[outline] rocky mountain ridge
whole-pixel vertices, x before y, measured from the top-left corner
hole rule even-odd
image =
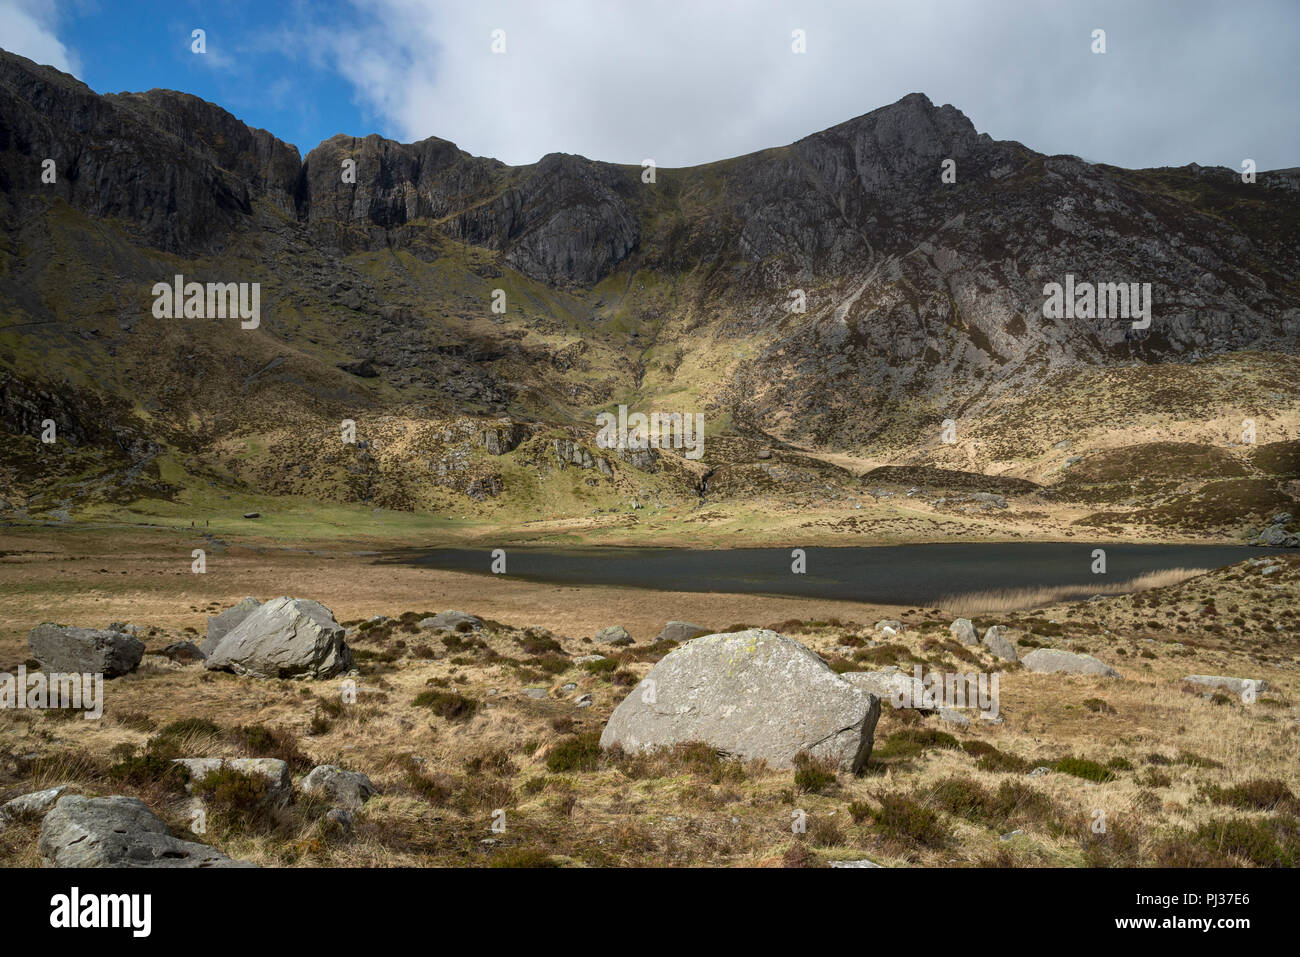
[[[747,456],[762,445],[886,462],[1008,473],[1039,482],[1051,448],[1065,441],[1109,447],[1138,419],[1178,423],[1206,442],[1228,421],[1253,418],[1264,442],[1293,442],[1300,402],[1292,372],[1300,341],[1300,169],[1263,172],[1249,185],[1230,169],[1125,170],[1042,153],[979,133],[961,112],[917,94],[787,145],[695,168],[653,171],[555,153],[522,168],[470,155],[437,137],[406,145],[382,138],[333,136],[302,157],[297,149],[195,97],[167,90],[100,96],[70,76],[0,51],[0,360],[12,395],[59,394],[86,408],[115,407],[116,447],[141,449],[140,430],[193,477],[222,461],[237,482],[244,466],[284,484],[282,468],[251,464],[268,435],[301,450],[336,431],[339,419],[394,420],[416,435],[466,415],[531,423],[547,440],[587,444],[560,457],[571,463],[606,461],[591,445],[595,412],[617,405],[705,412],[711,434],[743,437]],[[214,320],[179,324],[149,316],[149,288],[180,273],[199,281],[260,281],[265,315],[261,328],[238,336]],[[1111,319],[1043,317],[1043,286],[1070,276],[1089,282],[1152,283],[1151,327]],[[1144,396],[1121,413],[1096,400],[1095,388]],[[30,409],[4,426],[32,442]],[[1031,419],[1038,431],[1009,441],[1013,421]],[[959,442],[940,441],[941,422],[960,422]],[[1152,387],[1149,373],[1164,368],[1177,388]],[[479,493],[511,484],[477,475]],[[57,181],[42,183],[43,160],[53,159]],[[507,311],[490,310],[500,292]]]

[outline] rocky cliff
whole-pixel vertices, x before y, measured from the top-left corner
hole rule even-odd
[[[334,136],[301,157],[297,149],[197,98],[171,91],[101,96],[69,76],[0,51],[0,206],[4,220],[0,363],[30,388],[89,389],[135,402],[167,446],[193,449],[275,425],[365,414],[510,416],[573,429],[616,402],[704,411],[727,430],[765,440],[900,462],[923,458],[970,468],[1012,467],[993,441],[946,449],[935,443],[941,419],[969,422],[969,435],[999,416],[1030,414],[1074,387],[1068,419],[1028,441],[1036,453],[1067,437],[1118,426],[1081,391],[1108,375],[1130,387],[1144,369],[1181,367],[1200,383],[1220,382],[1223,357],[1252,354],[1286,381],[1300,342],[1300,170],[1262,172],[1252,184],[1226,168],[1123,170],[990,139],[953,106],[937,106],[919,93],[783,147],[689,169],[659,169],[648,183],[639,169],[555,153],[521,168],[470,155],[437,137],[406,145],[382,138]],[[266,321],[244,337],[211,323],[161,324],[149,315],[149,288],[179,271],[200,280],[261,282]],[[1044,285],[1070,276],[1087,283],[1151,283],[1151,324],[1139,329],[1128,318],[1044,318]],[[1296,383],[1283,381],[1258,413],[1275,418],[1273,440],[1287,440]],[[1148,412],[1190,420],[1196,386],[1176,396],[1152,390]],[[42,182],[43,160],[53,159],[58,181]],[[507,311],[489,308],[500,291]]]

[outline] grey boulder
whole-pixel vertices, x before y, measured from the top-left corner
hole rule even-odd
[[[122,796],[91,798],[72,795],[62,797],[43,819],[38,846],[39,852],[48,865],[56,867],[189,868],[254,866],[249,863],[232,859],[213,848],[173,837],[165,824],[139,799]]]
[[[1005,661],[1016,662],[1019,658],[1015,645],[1007,636],[1008,631],[1004,626],[994,625],[986,630],[982,643],[987,650],[996,657]]]
[[[349,771],[333,765],[322,765],[314,768],[302,781],[301,788],[305,793],[321,796],[342,807],[354,809],[360,807],[378,792],[366,774],[358,772]]]
[[[205,656],[210,655],[224,637],[260,606],[260,601],[250,596],[215,616],[209,616],[207,620],[206,639],[198,646]]]
[[[177,641],[163,648],[160,654],[175,663],[184,664],[189,664],[203,661],[207,657],[200,647],[189,641]]]
[[[226,635],[209,655],[205,666],[210,670],[228,670],[240,674],[266,678],[329,678],[352,669],[354,665],[353,656],[344,639],[345,632],[328,608],[313,600],[278,597],[255,609],[236,627]]]
[[[42,670],[48,672],[88,674],[101,674],[109,678],[129,673],[138,666],[145,650],[145,644],[137,638],[125,632],[57,625],[52,623],[42,623],[31,630],[27,640],[34,657],[40,662]]]
[[[655,641],[668,641],[679,643],[710,633],[708,628],[687,622],[673,620],[667,622]]]
[[[952,622],[949,630],[953,637],[961,643],[967,645],[975,645],[979,643],[978,634],[971,620],[964,618],[958,618]]]
[[[424,629],[449,631],[461,633],[481,630],[483,626],[482,620],[477,617],[461,611],[453,610],[447,610],[418,622],[419,627]]]
[[[187,791],[192,791],[194,784],[199,783],[215,771],[225,769],[264,779],[267,783],[267,797],[273,800],[287,801],[291,793],[291,781],[287,763],[281,759],[267,758],[233,758],[205,757],[173,759],[173,763],[181,765],[189,772],[190,780],[186,787]]]
[[[723,753],[740,759],[763,759],[772,767],[791,768],[797,754],[805,751],[816,758],[829,759],[847,770],[859,772],[869,759],[881,706],[879,697],[863,691],[830,669],[823,660],[802,644],[768,629],[702,636],[685,643],[661,659],[613,712],[600,738],[601,747],[640,751],[687,742],[703,742]]]
[[[1037,673],[1059,673],[1120,678],[1119,672],[1090,655],[1072,653],[1056,649],[1038,648],[1030,652],[1022,659],[1022,663],[1027,670]]]
[[[0,806],[0,829],[14,821],[37,816],[46,812],[68,789],[68,785],[61,785],[56,787],[27,793],[14,798]]]
[[[1260,679],[1251,679],[1221,676],[1197,675],[1189,675],[1183,680],[1188,683],[1224,690],[1237,695],[1243,694],[1248,688],[1252,688],[1256,692],[1261,692],[1270,689],[1267,681]]]
[[[595,641],[614,646],[629,645],[633,643],[633,639],[624,627],[620,625],[605,627],[595,634]]]

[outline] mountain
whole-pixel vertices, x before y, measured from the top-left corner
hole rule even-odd
[[[664,502],[853,494],[904,480],[934,489],[1017,482],[1044,508],[1073,503],[1082,524],[1113,529],[1129,524],[1233,534],[1296,502],[1300,389],[1300,169],[1261,172],[1253,184],[1224,168],[1119,169],[989,138],[956,109],[916,94],[785,146],[693,168],[653,171],[556,153],[520,168],[473,156],[436,137],[412,144],[335,135],[306,154],[198,98],[169,90],[102,96],[57,70],[0,51],[0,411],[9,436],[0,466],[0,506],[24,515],[63,515],[150,500],[196,507],[206,494],[295,496],[413,510],[520,516],[575,515],[635,498]],[[703,459],[597,448],[594,417],[623,403],[635,411],[704,412],[709,437]],[[260,283],[261,322],[155,317],[153,287],[179,276],[203,283]],[[1150,327],[1125,319],[1043,315],[1046,283],[1150,283]],[[40,443],[41,422],[53,418],[63,441]],[[339,441],[343,419],[357,422],[357,444]],[[42,182],[44,160],[53,159],[57,181]],[[1254,422],[1256,441],[1241,441],[1244,419]]]

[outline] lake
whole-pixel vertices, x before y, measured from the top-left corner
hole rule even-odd
[[[1095,595],[1102,585],[1121,583],[1148,573],[1176,568],[1213,568],[1285,551],[1244,546],[1196,545],[1047,543],[945,543],[871,547],[806,548],[806,573],[793,574],[790,548],[744,548],[712,550],[610,546],[562,547],[522,546],[506,548],[506,574],[525,580],[570,585],[608,585],[675,591],[751,593],[931,607],[945,596],[1002,589],[1078,587],[1069,598]],[[382,560],[465,572],[491,574],[491,549],[438,548],[391,553]],[[1106,550],[1106,574],[1092,573],[1094,548]]]

